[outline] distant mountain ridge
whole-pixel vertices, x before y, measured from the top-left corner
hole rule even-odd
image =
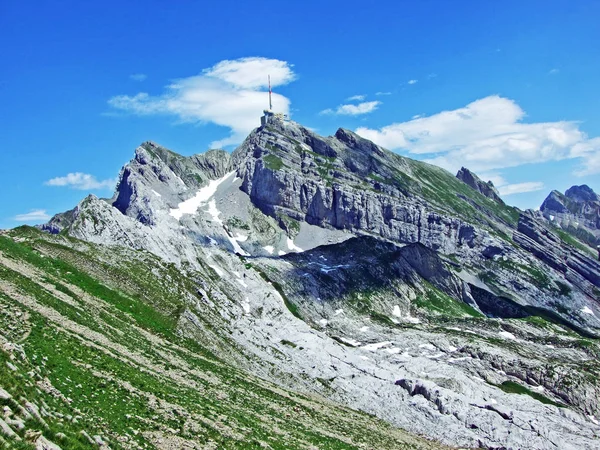
[[[583,242],[594,248],[600,245],[600,197],[587,185],[573,186],[563,194],[555,190],[551,192],[541,205],[540,210],[546,219],[556,226],[567,232]]]

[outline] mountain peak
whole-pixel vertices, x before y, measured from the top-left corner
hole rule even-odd
[[[565,196],[574,201],[578,202],[599,201],[600,197],[588,186],[584,184],[579,186],[575,185],[565,191]]]
[[[462,167],[461,168],[456,175],[457,178],[465,183],[477,191],[489,198],[498,202],[504,203],[502,199],[500,198],[499,193],[492,182],[490,181],[485,182],[479,178],[476,174],[471,172],[468,168]]]

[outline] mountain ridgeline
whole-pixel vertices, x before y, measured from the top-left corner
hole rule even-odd
[[[294,122],[274,117],[252,132],[232,154],[218,149],[187,158],[148,141],[136,149],[134,158],[123,167],[113,198],[86,197],[73,210],[57,215],[39,229],[17,228],[0,237],[0,303],[23,313],[9,318],[27,333],[1,332],[5,350],[0,355],[15,367],[0,369],[0,399],[13,411],[0,426],[9,428],[3,440],[36,443],[41,439],[69,448],[101,441],[113,448],[377,448],[442,448],[446,446],[534,449],[593,449],[600,439],[599,406],[600,267],[594,249],[598,242],[598,196],[585,186],[551,194],[539,211],[521,211],[503,202],[494,186],[463,167],[456,176],[438,167],[397,155],[343,128],[325,138]],[[46,412],[33,422],[19,411],[17,403],[26,401]],[[140,402],[134,411],[99,399],[106,391],[118,402],[130,396]],[[61,355],[51,354],[46,345],[49,335],[60,336]],[[39,391],[26,387],[43,381],[47,389]],[[79,340],[91,349],[78,351]],[[64,379],[78,380],[72,387]]]

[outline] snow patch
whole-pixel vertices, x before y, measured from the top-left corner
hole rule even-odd
[[[452,363],[456,362],[470,359],[470,357],[462,357],[458,358],[451,358],[447,360],[448,363]]]
[[[221,225],[223,225],[223,223],[219,216],[221,212],[217,209],[215,199],[211,199],[208,204],[208,208],[207,212],[211,217],[213,221]]]
[[[154,190],[152,190],[153,194],[154,194],[158,197],[161,197],[161,194],[160,194]]]
[[[421,323],[420,319],[415,317],[409,316],[408,316],[403,319],[405,320],[409,323],[417,324]]]
[[[274,250],[274,247],[269,245],[267,246],[265,246],[262,248],[270,254],[273,254]]]
[[[286,254],[286,252],[279,250],[278,253],[279,256],[282,256]]]
[[[394,343],[390,341],[383,341],[383,342],[368,344],[360,348],[362,348],[369,351],[375,351],[379,349],[390,345]]]
[[[498,333],[500,334],[499,335],[507,339],[515,340],[517,339],[514,334],[511,333],[506,331],[502,331]]]
[[[353,339],[343,338],[344,337],[340,338],[341,341],[351,346],[356,347],[360,346],[361,344],[362,343]]]
[[[390,348],[384,349],[384,351],[390,354],[397,354],[401,352],[401,349],[397,347],[394,347]]]
[[[419,345],[419,348],[424,348],[424,349],[432,351],[436,350],[436,347],[434,345],[427,343],[425,344],[423,344]]]
[[[392,314],[397,317],[401,317],[401,313],[399,305],[394,305]]]
[[[293,240],[288,237],[287,240],[287,245],[288,249],[293,250],[291,251],[303,252],[303,249],[302,249],[294,244]]]
[[[209,267],[210,267],[221,277],[223,277],[224,273],[220,268],[214,265],[210,265],[209,263]]]
[[[170,215],[179,221],[184,214],[195,214],[199,208],[201,206],[207,202],[215,194],[218,187],[221,183],[235,173],[231,172],[219,179],[209,181],[208,185],[198,190],[195,196],[178,204],[178,207],[170,210],[169,215]],[[184,187],[185,185],[181,179],[177,177]]]
[[[362,332],[365,332],[369,330],[369,327],[368,326],[364,326],[360,328],[361,333]]]
[[[324,327],[327,326],[328,322],[329,321],[325,319],[321,319],[320,321],[319,319],[319,323]]]
[[[243,242],[247,240],[247,236],[243,236],[238,234],[236,237],[232,237],[228,235],[227,236],[234,249],[234,252],[239,254],[243,256],[250,256],[250,254],[245,251],[240,247],[239,242]]]
[[[456,352],[458,350],[457,347],[451,346],[448,347],[448,352]]]
[[[581,313],[589,314],[590,315],[595,316],[594,312],[587,306],[585,306],[582,310],[581,308]]]
[[[245,314],[248,315],[250,312],[250,307],[249,303],[248,298],[244,298],[246,299],[241,304]]]
[[[334,314],[336,316],[340,314],[343,314],[344,313],[343,309],[337,309]]]

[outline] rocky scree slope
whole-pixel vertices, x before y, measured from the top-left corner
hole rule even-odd
[[[52,236],[24,226],[0,236],[0,433],[0,448],[59,450],[92,448],[133,449],[231,449],[384,448],[441,449],[445,447],[411,435],[376,418],[339,406],[318,396],[291,392],[242,370],[225,361],[236,344],[225,332],[205,343],[187,336],[181,323],[191,314],[208,328],[224,321],[207,303],[220,294],[216,284],[206,291],[201,288],[216,275],[210,268],[185,273],[148,252],[95,245],[64,236]]]
[[[113,249],[126,248],[147,251],[174,265],[182,274],[205,273],[204,277],[194,278],[201,302],[188,298],[177,312],[177,330],[194,341],[200,342],[228,363],[298,392],[313,393],[373,414],[407,430],[439,438],[451,445],[516,448],[593,448],[597,438],[598,358],[598,264],[551,230],[542,220],[489,198],[442,169],[393,154],[348,131],[339,129],[334,137],[321,137],[293,122],[275,122],[254,131],[232,155],[217,150],[187,159],[148,141],[137,149],[134,159],[124,167],[114,198],[104,200],[89,196],[73,210],[53,218],[44,230],[75,237]],[[569,259],[561,265],[550,264],[543,250],[549,244],[557,258]]]

